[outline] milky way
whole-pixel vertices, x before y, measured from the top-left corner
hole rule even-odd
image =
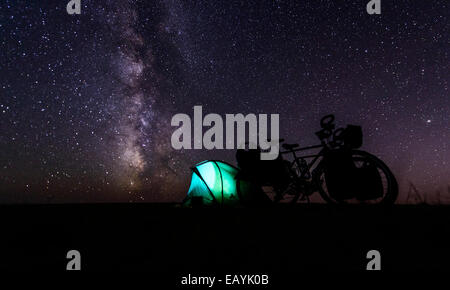
[[[67,15],[65,1],[5,1],[0,3],[0,201],[11,202],[166,201],[182,201],[189,184],[190,166],[206,159],[221,159],[235,164],[233,151],[223,150],[174,151],[170,144],[172,116],[177,113],[192,114],[193,105],[203,105],[204,114],[251,113],[280,114],[280,135],[290,142],[311,145],[317,143],[314,133],[322,116],[329,113],[336,114],[338,125],[357,124],[364,126],[364,149],[375,154],[387,163],[399,180],[402,200],[406,198],[411,183],[431,201],[449,202],[448,189],[450,172],[449,133],[450,98],[448,89],[450,78],[450,33],[448,1],[383,1],[382,15],[368,16],[365,10],[366,1],[186,1],[82,0],[82,15]]]
[[[154,51],[155,42],[164,42],[158,38],[170,37],[161,26],[166,19],[164,6],[160,6],[164,11],[160,20],[150,19],[151,14],[146,14],[145,23],[145,28],[152,27],[153,40],[145,37],[146,33],[141,21],[143,10],[138,13],[135,1],[119,1],[110,6],[111,11],[105,16],[105,20],[109,25],[118,42],[116,54],[112,56],[111,61],[118,78],[123,86],[119,91],[122,101],[121,110],[117,112],[120,116],[117,129],[116,139],[118,166],[114,169],[121,188],[129,189],[129,193],[137,192],[140,199],[145,200],[142,191],[150,189],[159,193],[152,195],[167,197],[172,193],[179,190],[175,185],[181,183],[176,181],[176,173],[170,164],[177,161],[172,155],[170,146],[167,141],[170,137],[170,128],[167,120],[171,118],[167,113],[170,109],[170,105],[159,100],[167,97],[167,92],[160,92],[166,81],[170,83],[170,78],[166,78],[165,72],[161,72],[155,63],[158,58]]]

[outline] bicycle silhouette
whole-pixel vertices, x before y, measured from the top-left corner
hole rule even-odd
[[[264,194],[266,198],[258,198],[258,202],[290,202],[295,203],[299,201],[310,202],[310,196],[317,191],[325,201],[331,203],[351,203],[393,204],[398,196],[398,184],[393,174],[386,164],[374,155],[358,149],[362,144],[362,127],[349,125],[345,128],[335,129],[334,115],[327,115],[321,119],[320,124],[322,129],[315,133],[321,143],[317,145],[299,148],[299,144],[287,144],[281,139],[283,149],[276,160],[259,160],[261,149],[239,149],[236,154],[240,171],[236,178],[237,193],[242,201],[250,205],[255,203],[255,198],[242,193],[248,190],[249,185],[260,194]],[[315,154],[299,155],[299,151],[320,150]],[[242,186],[246,186],[245,191]]]

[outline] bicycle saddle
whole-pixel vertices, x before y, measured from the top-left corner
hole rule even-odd
[[[284,143],[283,145],[282,143],[282,147],[287,150],[291,150],[296,148],[299,147],[299,144],[288,144]]]

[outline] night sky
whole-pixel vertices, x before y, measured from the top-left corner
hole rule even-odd
[[[280,135],[290,142],[311,145],[319,143],[313,133],[319,129],[319,120],[324,114],[335,113],[338,125],[359,124],[364,130],[363,149],[378,156],[392,169],[400,184],[400,201],[405,200],[410,181],[430,200],[435,199],[438,190],[443,203],[450,184],[449,120],[450,110],[450,2],[446,0],[412,1],[382,0],[382,15],[367,15],[366,8],[367,1],[331,1],[319,0],[277,1],[184,1],[82,0],[82,15],[67,15],[66,0],[51,1],[1,0],[0,9],[0,202],[12,202],[179,201],[183,199],[189,186],[190,166],[206,159],[223,159],[235,165],[234,151],[173,150],[169,141],[175,128],[170,126],[171,117],[177,113],[193,114],[193,105],[202,105],[204,113],[280,114]]]

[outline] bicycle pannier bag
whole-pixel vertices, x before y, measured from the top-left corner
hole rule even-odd
[[[290,181],[289,162],[287,166],[280,154],[275,160],[260,160],[260,149],[252,149],[248,150],[238,149],[236,155],[238,166],[242,171],[242,175],[247,179],[251,179],[263,185],[275,186],[280,189],[287,187]]]
[[[360,148],[362,145],[362,128],[359,126],[351,125],[347,125],[343,133],[344,134],[343,138],[345,147],[349,148],[354,149]]]
[[[354,182],[356,168],[353,162],[351,152],[348,150],[341,149],[335,150],[326,153],[324,160],[325,164],[324,174],[325,172],[325,180],[329,195],[336,200],[342,200],[354,198],[353,182]]]
[[[383,185],[381,177],[379,172],[377,168],[372,164],[366,162],[362,167],[357,169],[357,172],[355,180],[355,194],[358,200],[369,200],[378,198],[382,197],[383,193]]]
[[[236,153],[236,157],[238,165],[240,169],[252,172],[256,171],[259,167],[260,155],[260,150],[256,149],[245,150],[243,149],[238,149]]]

